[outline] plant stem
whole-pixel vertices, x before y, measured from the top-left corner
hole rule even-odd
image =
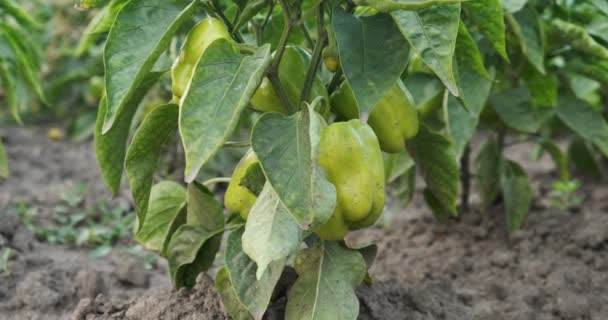
[[[249,141],[239,141],[233,142],[229,141],[229,142],[224,143],[224,147],[231,148],[237,148],[248,147],[251,145]]]
[[[333,76],[328,86],[327,87],[328,92],[330,95],[337,89],[340,84],[342,80],[343,72],[341,68],[342,67],[340,67]]]
[[[219,0],[211,0],[211,6],[213,10],[220,19],[225,23],[228,28],[229,33],[233,35],[236,41],[240,43],[244,43],[243,39],[238,31],[239,30],[234,30],[234,27],[232,23],[224,14],[218,1]]]
[[[471,184],[470,161],[471,149],[469,144],[467,144],[463,152],[461,160],[461,183],[462,187],[461,198],[461,209],[462,213],[468,213],[470,209],[470,192]]]
[[[304,84],[299,101],[299,105],[304,101],[305,101],[309,98],[313,83],[321,62],[322,54],[323,50],[327,43],[327,33],[323,25],[324,19],[324,9],[323,5],[319,5],[318,9],[317,18],[318,39],[316,44],[315,44],[310,64],[309,64]]]
[[[308,29],[303,21],[299,24],[299,26],[304,36],[306,41],[309,48],[313,48],[314,46],[314,42],[312,38]]]
[[[211,185],[221,183],[228,183],[232,180],[231,179],[230,177],[216,177],[218,178],[214,178],[207,180],[204,182],[203,183],[204,186],[208,187]]]

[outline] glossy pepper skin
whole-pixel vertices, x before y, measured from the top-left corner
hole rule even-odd
[[[342,239],[348,231],[368,227],[377,221],[383,211],[385,195],[385,178],[383,157],[378,141],[371,127],[357,119],[346,122],[339,122],[329,125],[321,134],[319,150],[319,165],[325,169],[329,181],[335,186],[337,193],[337,204],[332,216],[328,222],[316,230],[317,234],[323,239],[332,241]]]
[[[287,45],[280,63],[278,72],[280,81],[285,89],[288,98],[293,107],[297,104],[304,86],[308,65],[310,64],[311,58],[310,54],[301,48]],[[253,108],[259,111],[272,112],[284,112],[284,109],[276,92],[268,79],[264,78],[260,86],[254,94],[250,102]],[[329,101],[329,95],[322,80],[317,76],[315,76],[310,95],[306,101],[311,102],[319,96],[325,98],[325,101]]]
[[[404,150],[406,140],[412,138],[417,134],[419,127],[418,115],[416,106],[411,95],[400,79],[387,93],[374,107],[371,112],[368,119],[368,123],[377,136],[382,150],[389,153],[397,153]],[[332,96],[331,101],[332,107],[338,119],[343,120],[354,119],[359,118],[359,111],[356,101],[350,88],[345,82]]]
[[[249,189],[239,184],[245,176],[248,170],[251,166],[256,164],[258,160],[253,151],[250,149],[237,165],[233,173],[232,177],[225,194],[225,206],[230,212],[239,213],[243,219],[247,220],[249,213],[257,198]]]
[[[206,18],[196,25],[189,33],[171,70],[172,80],[172,87],[173,95],[178,99],[182,97],[185,92],[194,68],[209,45],[214,41],[221,38],[230,39],[230,35],[226,27],[220,20],[213,18]]]

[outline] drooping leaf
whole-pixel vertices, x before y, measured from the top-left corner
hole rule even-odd
[[[550,156],[559,172],[560,176],[563,181],[569,181],[570,177],[569,172],[569,162],[568,155],[564,152],[561,149],[556,143],[551,140],[547,139],[543,139],[540,144],[543,150],[547,152]]]
[[[202,272],[207,270],[212,266],[221,244],[223,228],[213,231],[208,231],[205,227],[197,225],[191,225],[183,224],[175,232],[172,237],[167,248],[169,271],[173,284],[175,288],[187,287],[191,288],[195,285],[197,276]]]
[[[41,28],[41,24],[39,23],[33,18],[22,8],[13,0],[2,0],[0,3],[0,11],[4,11],[13,17],[22,24],[35,28]]]
[[[7,102],[10,113],[17,123],[21,124],[22,122],[20,114],[21,105],[19,101],[25,99],[19,99],[18,94],[19,85],[22,83],[21,79],[17,78],[18,72],[15,63],[11,61],[4,59],[0,59],[0,81],[3,85],[3,89],[6,97],[5,98]],[[2,45],[1,42],[2,38],[0,38],[0,46]]]
[[[222,205],[215,199],[214,194],[204,186],[196,182],[192,182],[188,187],[187,221],[187,224],[201,226],[211,232],[223,228],[225,224]]]
[[[5,179],[8,177],[9,173],[8,159],[7,154],[5,150],[5,148],[1,140],[0,141],[0,178],[4,178]]]
[[[575,138],[568,147],[568,156],[575,168],[579,170],[590,177],[601,178],[604,174],[602,168],[601,163],[596,156],[596,153],[591,144],[580,138]]]
[[[393,154],[385,154],[384,156],[385,172],[386,182],[389,183],[393,182],[408,172],[412,168],[415,166],[415,163],[411,156],[405,151],[399,153]]]
[[[406,67],[409,50],[407,42],[391,14],[380,13],[367,17],[358,17],[339,9],[334,11],[332,19],[332,27],[337,43],[340,59],[340,63],[346,79],[352,91],[361,112],[370,112],[377,103],[396,82]]]
[[[608,158],[608,125],[602,114],[598,112],[585,102],[576,98],[568,97],[562,97],[558,103],[557,112],[559,119],[567,125],[571,129],[580,136],[590,141],[597,146],[600,151]]]
[[[439,200],[429,188],[424,188],[423,195],[426,203],[431,210],[435,218],[439,223],[443,223],[447,222],[450,216],[449,210],[445,208]]]
[[[513,18],[510,18],[506,21],[511,21],[510,26],[518,39],[523,53],[531,64],[541,73],[545,74],[544,59],[545,52],[544,43],[545,36],[541,21],[537,13],[531,8],[526,8],[519,11],[513,15]]]
[[[550,108],[534,108],[532,104],[532,98],[530,93],[526,88],[514,88],[502,93],[493,95],[491,98],[492,106],[502,121],[510,127],[523,132],[532,133],[536,133],[545,122],[555,114],[554,109]]]
[[[154,174],[156,170],[163,151],[163,147],[173,132],[177,129],[178,113],[178,106],[174,104],[166,104],[158,107],[151,111],[137,130],[128,149],[125,162],[126,171],[134,200],[137,214],[140,225],[145,224],[146,215],[148,208],[148,203],[153,182]]]
[[[179,127],[186,155],[185,177],[187,182],[193,181],[204,164],[216,154],[233,132],[238,122],[240,114],[248,104],[255,90],[264,76],[264,72],[270,61],[270,50],[268,45],[259,48],[252,56],[245,56],[240,53],[237,44],[228,40],[220,39],[213,42],[205,51],[193,72],[191,83],[180,103],[180,114]]]
[[[523,225],[532,205],[533,193],[528,177],[522,167],[518,164],[512,161],[504,161],[501,176],[501,185],[506,215],[507,224],[510,232],[518,230]]]
[[[147,211],[145,220],[138,220],[138,231],[136,231],[135,239],[146,249],[162,253],[168,244],[172,234],[179,226],[185,223],[186,192],[182,186],[174,182],[168,181],[164,181],[157,184],[152,187],[150,195],[149,208]]]
[[[500,192],[500,172],[502,157],[498,144],[495,138],[491,137],[485,141],[475,160],[475,168],[476,178],[480,195],[482,207],[485,209],[491,208],[490,207]]]
[[[361,254],[356,250],[349,249],[338,243],[332,242],[322,242],[318,245],[301,251],[296,258],[295,267],[299,277],[289,292],[286,310],[285,319],[290,320],[308,319],[313,320],[329,319],[356,320],[359,312],[359,302],[355,292],[355,287],[362,283],[367,273],[366,263]]]
[[[145,80],[141,84],[136,93],[125,105],[124,110],[115,120],[115,124],[111,130],[102,135],[102,128],[105,115],[107,111],[107,101],[104,95],[100,101],[94,135],[95,143],[96,157],[104,180],[114,194],[117,194],[120,188],[126,154],[129,135],[133,118],[141,101],[152,86],[162,75],[165,72],[155,72],[147,75]]]
[[[217,272],[215,279],[215,286],[218,292],[222,299],[222,303],[231,317],[235,320],[253,320],[252,316],[244,305],[242,304],[237,295],[234,287],[231,281],[229,272],[227,268],[223,267]]]
[[[457,215],[456,208],[457,198],[459,191],[459,171],[455,153],[452,143],[447,138],[440,134],[432,131],[424,125],[422,125],[418,134],[415,139],[408,143],[407,148],[409,152],[415,160],[428,187],[445,209],[453,215]]]
[[[480,30],[500,55],[507,61],[509,60],[506,50],[506,33],[503,12],[503,8],[500,0],[477,0],[475,1],[467,1],[463,3],[463,8],[470,19],[478,26]]]
[[[196,7],[198,1],[170,0],[130,0],[120,11],[117,15],[107,38],[104,50],[105,79],[107,98],[107,111],[103,122],[102,133],[107,133],[112,127],[118,115],[123,112],[129,100],[137,94],[138,88],[152,68],[157,59],[168,46],[173,36],[184,22],[188,20]]]
[[[414,49],[421,57],[427,66],[433,70],[453,95],[458,96],[459,92],[453,72],[453,58],[460,21],[461,4],[451,4],[447,5],[436,6],[416,11],[397,11],[392,13]]]
[[[252,137],[252,146],[257,156],[268,181],[282,202],[301,228],[305,229],[325,223],[332,215],[336,202],[336,189],[327,179],[324,172],[318,164],[318,158],[320,134],[325,122],[314,110],[313,105],[308,107],[290,117],[277,113],[267,113],[260,117],[253,128]]]
[[[269,183],[266,183],[264,188],[250,212],[242,239],[243,245],[243,251],[253,260],[257,263],[256,279],[261,279],[270,264],[275,261],[287,259],[292,254],[296,252],[300,245],[303,235],[302,231],[297,223],[282,203],[274,190]]]
[[[226,265],[233,288],[242,305],[250,312],[254,319],[261,320],[267,308],[274,289],[282,273],[286,260],[282,259],[274,262],[270,264],[262,276],[258,279],[256,276],[256,267],[255,262],[248,257],[242,248],[242,239],[244,228],[241,227],[231,233],[228,237],[225,254]]]

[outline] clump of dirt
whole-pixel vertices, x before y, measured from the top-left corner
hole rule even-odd
[[[526,149],[514,148],[508,155],[523,163],[531,177],[536,194],[534,206],[524,229],[508,237],[501,205],[497,205],[487,212],[471,212],[463,214],[459,221],[451,221],[446,225],[437,225],[423,202],[420,189],[410,207],[395,214],[389,227],[366,230],[352,235],[349,241],[361,243],[371,241],[378,243],[379,253],[371,273],[375,280],[372,287],[362,286],[357,289],[361,311],[360,319],[539,320],[608,320],[608,187],[591,181],[585,182],[582,192],[586,197],[582,205],[565,213],[553,208],[546,201],[550,183],[556,179],[551,161],[529,162]],[[12,167],[12,177],[0,185],[0,253],[6,248],[11,248],[10,275],[0,272],[0,319],[228,319],[209,276],[201,275],[194,290],[172,290],[163,264],[152,270],[145,270],[138,259],[122,254],[118,249],[104,259],[91,259],[87,251],[38,243],[27,229],[21,226],[18,219],[2,209],[3,205],[23,201],[44,211],[54,206],[58,185],[84,180],[90,184],[86,197],[93,200],[109,196],[99,176],[91,143],[49,142],[43,130],[31,132],[23,129],[3,130]],[[285,280],[267,314],[266,319],[282,319],[288,284],[294,281],[293,275]],[[114,201],[129,201],[125,194]],[[474,194],[472,208],[479,207]]]

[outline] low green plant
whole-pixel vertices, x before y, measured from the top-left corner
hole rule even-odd
[[[553,183],[549,195],[549,200],[551,205],[556,208],[562,211],[566,212],[576,208],[580,206],[584,199],[585,198],[578,193],[580,186],[579,180],[568,180],[566,181],[558,181]]]
[[[10,260],[12,253],[12,249],[8,248],[5,248],[0,256],[0,274],[7,276],[11,274],[10,261]]]

